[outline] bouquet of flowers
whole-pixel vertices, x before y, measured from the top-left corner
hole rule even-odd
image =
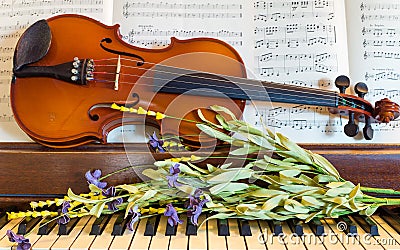
[[[400,192],[390,189],[368,188],[343,179],[333,165],[322,156],[300,147],[281,134],[272,132],[267,128],[262,131],[243,121],[239,120],[226,108],[219,106],[210,106],[217,113],[216,117],[217,123],[206,120],[199,110],[199,116],[203,121],[196,126],[204,133],[233,146],[228,159],[241,159],[246,163],[242,166],[237,166],[231,163],[225,163],[217,166],[209,164],[201,168],[196,162],[204,161],[205,157],[196,156],[165,159],[154,163],[154,168],[147,168],[142,173],[149,180],[137,183],[124,183],[114,186],[107,185],[107,177],[116,174],[121,174],[131,167],[103,176],[100,169],[89,171],[85,175],[90,192],[76,195],[71,188],[64,198],[30,203],[32,210],[23,212],[12,212],[7,215],[11,218],[50,216],[59,223],[64,224],[74,217],[108,214],[123,212],[130,218],[127,228],[132,231],[135,223],[142,218],[163,214],[168,217],[168,223],[172,226],[182,223],[181,218],[186,215],[192,224],[197,225],[205,222],[197,220],[202,212],[213,212],[206,220],[233,218],[271,220],[285,220],[296,218],[307,222],[314,218],[329,217],[333,218],[352,213],[358,213],[369,216],[373,214],[378,207],[386,205],[400,205],[400,198],[377,198],[375,194],[400,194]],[[29,239],[8,230],[7,234],[11,241],[18,243],[18,249],[26,249],[30,247]],[[149,137],[149,145],[156,151],[164,152],[166,143],[158,139],[155,133]],[[153,115],[162,120],[165,115],[149,111],[142,111],[143,115]],[[138,112],[114,104],[112,108],[127,112]],[[60,207],[59,212],[54,212],[53,206]],[[225,112],[225,116],[219,115]],[[225,119],[228,115],[231,119]],[[274,155],[269,154],[273,150]]]

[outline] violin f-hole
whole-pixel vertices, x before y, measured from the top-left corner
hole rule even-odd
[[[141,66],[144,64],[145,60],[141,56],[127,52],[122,51],[114,50],[110,48],[108,48],[103,44],[105,43],[110,44],[114,41],[110,38],[103,38],[100,42],[100,47],[104,50],[111,53],[118,55],[121,55],[136,58],[140,60],[141,61],[137,62],[137,66]]]

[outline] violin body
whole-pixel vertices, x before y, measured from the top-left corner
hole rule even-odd
[[[113,129],[124,124],[146,123],[159,127],[162,134],[183,135],[184,140],[193,145],[199,144],[199,131],[194,123],[173,119],[156,120],[151,117],[135,114],[126,114],[108,107],[113,103],[129,106],[130,105],[157,112],[166,113],[172,116],[200,122],[197,112],[197,108],[204,108],[203,114],[212,121],[215,113],[206,109],[211,104],[227,106],[240,118],[245,104],[243,100],[228,101],[224,98],[160,93],[154,92],[152,68],[161,63],[175,67],[182,67],[194,70],[238,77],[246,77],[246,72],[240,57],[232,47],[218,40],[207,38],[180,40],[172,38],[170,46],[160,49],[149,49],[134,47],[122,41],[119,32],[119,25],[107,26],[92,19],[77,15],[61,15],[42,22],[22,36],[17,46],[14,58],[14,77],[11,87],[11,103],[15,118],[20,127],[35,141],[50,147],[72,147],[94,141],[106,143],[107,134]],[[51,66],[74,62],[73,57],[78,63],[89,58],[96,62],[95,72],[90,72],[94,77],[76,84],[62,80],[58,73],[44,72]],[[34,48],[29,48],[31,41],[26,40],[33,40],[39,42]],[[44,33],[51,36],[43,40]],[[40,53],[29,58],[29,54]],[[28,77],[30,73],[36,77]],[[46,77],[49,73],[54,77]],[[84,75],[79,71],[78,76]]]

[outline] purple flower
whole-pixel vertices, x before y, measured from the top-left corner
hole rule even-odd
[[[203,191],[202,190],[197,188],[194,193],[193,195],[189,195],[189,197],[187,198],[189,198],[188,202],[185,203],[186,208],[190,209],[191,208],[195,205],[198,205],[200,201],[200,197],[203,193]]]
[[[148,135],[149,139],[149,144],[154,151],[158,151],[157,150],[162,153],[167,151],[162,147],[164,143],[164,142],[157,137],[155,132],[154,131],[153,135]]]
[[[31,248],[31,243],[29,243],[29,239],[27,239],[21,235],[18,235],[13,232],[14,231],[8,230],[7,230],[6,234],[8,237],[10,242],[14,242],[18,243],[17,248],[15,249],[20,250],[27,250]]]
[[[116,207],[121,204],[122,204],[123,200],[121,197],[116,199],[115,199],[106,203],[106,204],[108,207],[108,209],[114,212],[120,210]],[[107,189],[102,191],[102,194],[107,197],[115,197],[116,191],[115,187],[113,186],[112,186]]]
[[[89,184],[92,184],[98,187],[98,188],[103,189],[108,185],[106,184],[108,183],[99,181],[99,179],[101,176],[101,170],[97,169],[92,174],[90,171],[86,172],[85,176]]]
[[[176,226],[178,223],[181,224],[183,223],[183,221],[179,219],[177,212],[171,203],[166,205],[166,211],[164,213],[165,216],[169,217],[168,220],[168,224],[171,226]]]
[[[70,220],[70,218],[68,214],[68,210],[71,206],[69,201],[64,201],[62,204],[61,212],[62,216],[63,217],[60,217],[57,221],[58,224],[67,224]]]
[[[135,223],[140,219],[138,218],[142,215],[138,212],[138,206],[135,206],[132,210],[132,207],[129,212],[129,214],[132,214],[132,216],[128,224],[127,223],[127,227],[130,231],[134,231],[134,227],[133,227]]]
[[[179,173],[181,172],[179,168],[179,164],[174,164],[176,165],[171,166],[169,170],[170,174],[171,175],[166,176],[166,177],[168,181],[168,185],[170,188],[179,186],[182,185],[177,182],[177,181]]]
[[[197,204],[193,205],[192,210],[190,210],[187,212],[188,218],[189,216],[192,224],[197,226],[198,224],[198,218],[202,212],[202,209],[205,203],[206,203],[210,200],[206,199],[200,200]]]

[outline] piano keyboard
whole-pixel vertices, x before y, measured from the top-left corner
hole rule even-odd
[[[400,249],[400,216],[392,210],[382,209],[375,215],[368,218],[357,215],[347,216],[337,219],[316,219],[306,224],[300,221],[293,220],[285,222],[263,221],[248,221],[235,219],[221,220],[210,220],[199,229],[186,220],[176,227],[169,227],[166,216],[161,216],[141,219],[135,226],[135,231],[130,231],[126,228],[126,224],[129,219],[125,220],[122,215],[116,214],[98,218],[88,217],[73,219],[66,225],[59,226],[55,223],[50,223],[45,219],[41,218],[33,219],[22,219],[7,221],[5,214],[0,217],[0,249],[11,249],[11,244],[5,234],[10,229],[19,234],[27,234],[33,249],[157,249],[183,249],[198,250],[202,249],[217,250],[227,249],[231,250],[240,249],[262,250],[281,249],[289,250],[306,249],[335,249]],[[202,215],[198,221],[203,221],[206,215]],[[38,230],[38,225],[47,224]]]

